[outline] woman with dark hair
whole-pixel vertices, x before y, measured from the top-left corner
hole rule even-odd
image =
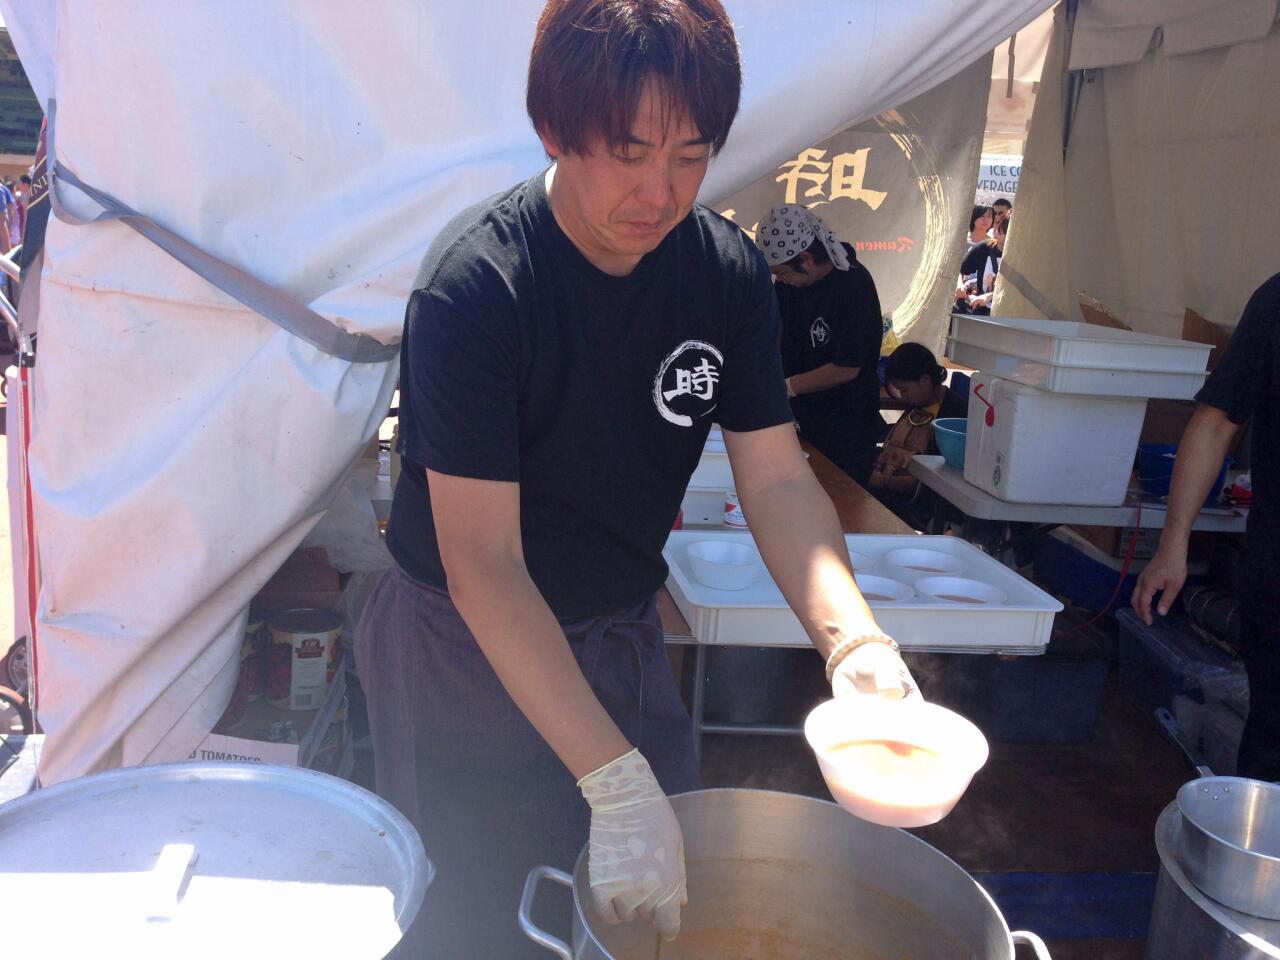
[[[919,528],[927,522],[928,512],[914,501],[919,482],[907,470],[912,458],[920,454],[937,452],[933,429],[934,419],[967,416],[966,398],[950,390],[945,383],[946,372],[929,349],[918,343],[908,342],[899,346],[886,362],[886,382],[890,393],[908,403],[909,407],[892,427],[877,459],[870,480],[870,489],[877,498],[912,526]]]
[[[993,225],[995,219],[993,210],[990,206],[980,205],[975,205],[972,209],[966,241],[969,249],[987,241],[989,231]]]

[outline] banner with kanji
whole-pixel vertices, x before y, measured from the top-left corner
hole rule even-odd
[[[945,336],[967,232],[981,150],[991,66],[988,55],[949,80],[901,106],[843,130],[799,152],[744,189],[714,206],[753,235],[758,223],[773,206],[801,203],[819,215],[843,242],[850,243],[875,280],[883,313],[898,338],[916,340],[936,350]],[[833,95],[818,84],[811,90],[814,96]]]

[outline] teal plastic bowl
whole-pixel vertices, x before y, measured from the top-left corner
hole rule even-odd
[[[944,418],[933,421],[935,439],[939,450],[947,465],[959,470],[963,470],[965,459],[965,450],[967,426],[967,420],[963,418]]]

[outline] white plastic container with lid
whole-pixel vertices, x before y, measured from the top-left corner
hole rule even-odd
[[[319,773],[269,765],[181,763],[125,769],[64,782],[0,806],[0,878],[23,893],[22,922],[5,925],[5,947],[16,957],[120,956],[150,958],[341,957],[350,960],[377,960],[393,948],[418,911],[433,873],[417,831],[390,804],[353,784]]]
[[[1115,506],[1124,503],[1146,409],[1146,399],[1084,396],[1053,393],[977,372],[971,378],[964,472],[965,481],[1000,499],[1012,502]]]
[[[1197,343],[1090,324],[1047,320],[953,315],[946,355],[957,364],[1056,393],[1113,397],[1191,399],[1203,383],[1211,346]]]

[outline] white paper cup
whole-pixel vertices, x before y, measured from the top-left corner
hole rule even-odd
[[[916,699],[894,700],[868,695],[848,695],[821,704],[810,713],[805,723],[805,736],[814,751],[826,783],[837,803],[864,820],[892,827],[918,827],[938,822],[952,810],[975,774],[987,761],[990,747],[980,730],[967,719],[945,708]],[[905,756],[890,749],[885,743],[909,749]]]

